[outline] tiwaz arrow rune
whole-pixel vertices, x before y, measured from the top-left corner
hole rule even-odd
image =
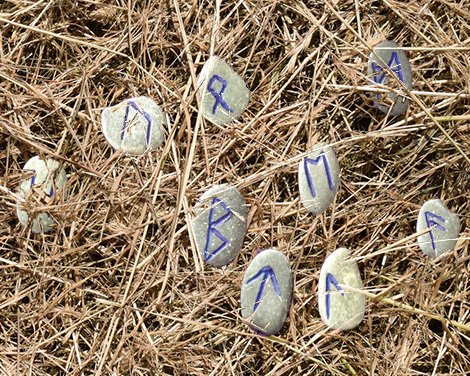
[[[267,280],[270,278],[274,289],[277,295],[280,297],[281,293],[279,285],[277,279],[273,270],[271,266],[268,265],[259,270],[257,274],[250,278],[246,283],[246,285],[250,285],[252,283],[261,276],[263,279],[257,295],[256,301],[254,305],[253,312],[255,312],[261,302],[262,297],[263,299],[263,294]]]

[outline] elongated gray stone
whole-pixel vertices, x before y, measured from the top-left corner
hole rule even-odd
[[[33,172],[33,176],[21,182],[19,188],[19,195],[28,201],[24,203],[18,202],[16,207],[19,220],[22,225],[27,226],[31,221],[31,229],[33,233],[47,232],[51,230],[54,224],[53,220],[46,212],[42,212],[31,218],[28,213],[24,208],[26,206],[35,207],[37,198],[33,197],[28,194],[34,187],[42,188],[45,195],[51,197],[66,184],[67,178],[64,168],[59,169],[59,162],[48,158],[46,162],[35,156],[26,163],[23,170]]]
[[[241,293],[241,313],[243,318],[252,329],[264,335],[272,335],[278,332],[283,326],[290,308],[292,300],[293,288],[293,278],[290,265],[286,257],[280,252],[274,249],[267,249],[259,252],[250,264],[247,269],[242,282]]]
[[[247,210],[244,199],[240,192],[234,187],[226,185],[222,185],[211,188],[201,196],[200,200],[195,206],[195,210],[196,216],[192,222],[196,243],[201,257],[209,264],[213,266],[222,266],[231,262],[241,249],[246,234]]]
[[[320,214],[325,211],[332,202],[338,190],[340,182],[340,167],[335,152],[332,147],[322,143],[317,143],[314,147],[313,153],[311,153],[299,163],[298,170],[298,177],[301,202],[308,211],[314,214]]]
[[[408,90],[412,90],[412,75],[410,63],[404,51],[395,43],[391,41],[384,41],[376,45],[369,57],[367,75],[373,80],[375,84],[390,85],[394,88],[401,89],[401,85],[399,85],[395,78],[390,81],[391,74],[395,74]],[[399,96],[395,93],[390,93],[386,94],[386,99],[384,93],[375,93],[375,98],[374,105],[379,108],[382,112],[395,116],[402,114],[407,110],[409,104],[409,100],[403,96]],[[393,107],[390,112],[390,107],[393,103]]]
[[[348,286],[357,289],[362,289],[363,286],[358,267],[356,262],[348,257],[351,255],[349,250],[345,248],[340,248],[327,257],[321,269],[318,287],[318,302],[320,315],[323,322],[329,327],[333,329],[349,330],[359,325],[363,319],[365,311],[365,295],[359,292],[348,290]]]
[[[159,106],[150,98],[142,96],[128,99],[114,106],[106,108],[102,111],[101,120],[103,134],[114,149],[121,150],[125,153],[133,155],[141,155],[154,150],[164,141],[164,127],[167,123],[166,117]]]
[[[217,56],[212,56],[204,65],[198,78],[198,85],[201,97],[201,110],[204,117],[213,122],[220,125],[230,123],[243,113],[247,107],[249,100],[250,93],[244,81],[239,74],[234,71],[231,66]]]
[[[418,215],[417,226],[417,232],[420,232],[428,228],[432,228],[429,232],[421,235],[417,238],[421,250],[427,255],[432,258],[436,258],[441,256],[447,252],[453,251],[459,235],[460,229],[460,220],[458,216],[450,211],[440,199],[432,199],[423,204]]]

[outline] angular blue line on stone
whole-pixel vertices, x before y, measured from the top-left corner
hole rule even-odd
[[[121,135],[121,140],[123,140],[124,136],[125,130],[128,125],[129,107],[131,107],[137,111],[139,113],[144,116],[148,123],[146,141],[147,139],[147,145],[149,144],[150,140],[150,135],[152,124],[152,120],[149,114],[142,109],[134,102],[129,100],[128,103],[127,101],[128,105],[126,108],[126,112],[125,116],[124,123]]]
[[[319,156],[315,159],[305,158],[304,161],[304,167],[307,180],[310,190],[312,197],[316,196],[312,177],[308,167],[309,162],[311,164],[318,165],[321,161],[324,164],[327,177],[330,190],[332,191],[334,190],[334,186],[329,165],[328,161],[326,157],[325,152],[321,152]]]
[[[429,233],[430,233],[432,244],[434,250],[436,249],[435,240],[432,227],[434,227],[434,226],[438,229],[442,231],[446,231],[446,228],[439,224],[440,223],[435,222],[433,218],[434,218],[441,221],[442,222],[447,222],[444,218],[440,216],[427,211],[426,210],[425,215],[427,226],[427,227],[431,229]]]
[[[212,205],[209,216],[209,222],[207,236],[206,244],[204,254],[205,261],[209,261],[230,244],[230,242],[215,228],[224,223],[230,219],[233,215],[230,209],[226,206],[224,202],[216,198],[213,198]],[[210,242],[212,233],[222,241],[222,243],[217,249],[210,253]],[[215,208],[219,204],[227,213],[225,214],[217,220],[213,221],[214,212]]]
[[[331,318],[330,317],[331,303],[330,289],[331,291],[331,284],[333,284],[339,292],[341,289],[341,293],[344,297],[344,293],[338,282],[334,276],[330,273],[328,273],[326,277],[326,307],[327,319]]]
[[[223,99],[223,94],[226,89],[228,84],[226,80],[219,76],[214,74],[209,81],[207,88],[209,92],[213,95],[215,99],[215,103],[212,110],[212,114],[216,115],[217,108],[219,104],[226,110],[230,113],[234,112],[233,111],[229,106],[227,102]],[[218,81],[222,84],[222,88],[220,92],[215,91],[213,87],[214,81]]]
[[[276,293],[280,298],[281,292],[277,279],[273,270],[271,266],[267,265],[260,270],[254,276],[249,279],[246,283],[248,285],[252,283],[261,276],[263,276],[263,279],[257,295],[256,301],[254,305],[253,312],[255,312],[261,302],[266,283],[269,278],[271,279],[271,282]]]
[[[389,69],[396,74],[402,83],[404,83],[404,79],[402,71],[400,62],[398,56],[396,52],[392,52],[390,61],[387,63]],[[373,78],[375,83],[380,84],[384,82],[386,75],[385,70],[382,75],[374,74]],[[372,68],[374,73],[378,72],[383,70],[382,67],[372,62]],[[380,99],[381,95],[377,93],[377,99]]]

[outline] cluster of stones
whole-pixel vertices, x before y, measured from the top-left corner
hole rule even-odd
[[[285,255],[274,249],[259,250],[247,269],[241,285],[241,315],[251,329],[262,335],[272,335],[279,331],[284,324],[291,305],[294,285],[291,267]],[[232,185],[214,186],[203,194],[194,208],[196,215],[191,224],[193,229],[199,254],[206,263],[212,266],[223,266],[231,263],[242,248],[247,229],[247,208],[242,194]],[[318,288],[318,306],[322,321],[330,328],[348,330],[358,326],[364,317],[366,302],[365,296],[361,291],[363,286],[358,266],[347,249],[341,247],[326,258],[320,272]],[[165,127],[168,123],[162,110],[150,97],[139,97],[128,99],[112,107],[104,109],[101,116],[103,134],[113,148],[131,155],[140,155],[155,150],[164,140]],[[228,64],[215,55],[205,63],[198,80],[201,99],[201,112],[209,120],[221,126],[234,120],[244,112],[248,105],[250,93],[244,81]],[[312,150],[298,165],[298,179],[300,199],[306,210],[315,215],[323,213],[334,200],[340,185],[340,167],[334,148],[324,143],[317,143]],[[426,255],[436,258],[454,249],[460,230],[460,219],[450,212],[441,200],[430,200],[423,205],[417,219],[418,244]],[[60,167],[58,162],[51,160],[43,161],[36,157],[26,163],[24,169],[32,171],[34,175],[20,184],[20,194],[24,201],[17,206],[19,221],[26,226],[30,221],[33,232],[48,232],[52,227],[54,222],[47,213],[41,213],[32,219],[24,208],[25,201],[32,201],[32,193],[53,197],[55,191],[64,188],[67,179],[64,169]],[[367,74],[373,78],[372,85],[385,85],[392,80],[408,90],[413,87],[410,64],[404,52],[394,42],[384,41],[376,46],[370,56]],[[394,117],[406,111],[410,100],[394,92],[374,95],[374,106]]]

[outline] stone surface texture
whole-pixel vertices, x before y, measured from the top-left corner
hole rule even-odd
[[[320,315],[323,322],[329,327],[333,329],[349,330],[359,325],[363,319],[365,311],[365,295],[359,292],[348,290],[347,286],[357,289],[362,289],[363,286],[359,270],[356,262],[350,258],[350,251],[345,248],[340,248],[327,257],[321,269],[320,274],[318,288],[318,302]]]
[[[418,215],[417,226],[417,233],[431,227],[431,231],[422,235],[417,238],[421,250],[427,255],[432,258],[438,258],[446,253],[454,250],[460,231],[460,220],[458,216],[450,211],[440,199],[432,199],[423,204]]]
[[[293,276],[289,262],[285,256],[280,252],[274,249],[267,249],[258,253],[248,267],[244,276],[241,289],[241,315],[252,329],[265,335],[272,335],[278,332],[284,324],[291,306],[293,290]]]
[[[301,201],[306,210],[314,214],[320,214],[324,212],[333,201],[340,185],[340,167],[334,149],[324,143],[317,143],[314,147],[313,152],[308,155],[308,157],[299,162],[298,171],[299,190]]]
[[[114,149],[121,150],[126,154],[137,155],[141,155],[154,150],[164,141],[164,128],[167,124],[166,118],[160,107],[150,98],[142,96],[128,99],[114,106],[106,108],[102,111],[101,120],[103,134]]]
[[[395,42],[389,41],[384,41],[376,45],[369,57],[367,73],[368,77],[378,85],[386,85],[402,91],[401,85],[397,82],[395,78],[391,79],[391,73],[400,79],[408,90],[412,90],[412,73],[409,61],[404,51]],[[409,104],[409,100],[402,96],[397,97],[397,93],[374,93],[375,99],[374,103],[383,113],[390,113],[391,116],[396,116],[404,113],[407,109]],[[389,105],[386,105],[384,101],[386,94]],[[392,108],[390,111],[390,104],[394,103]]]
[[[204,65],[198,78],[198,85],[201,98],[201,109],[203,116],[212,122],[221,125],[229,123],[236,119],[244,112],[248,105],[249,101],[250,93],[242,77],[228,64],[217,56],[212,56]]]

